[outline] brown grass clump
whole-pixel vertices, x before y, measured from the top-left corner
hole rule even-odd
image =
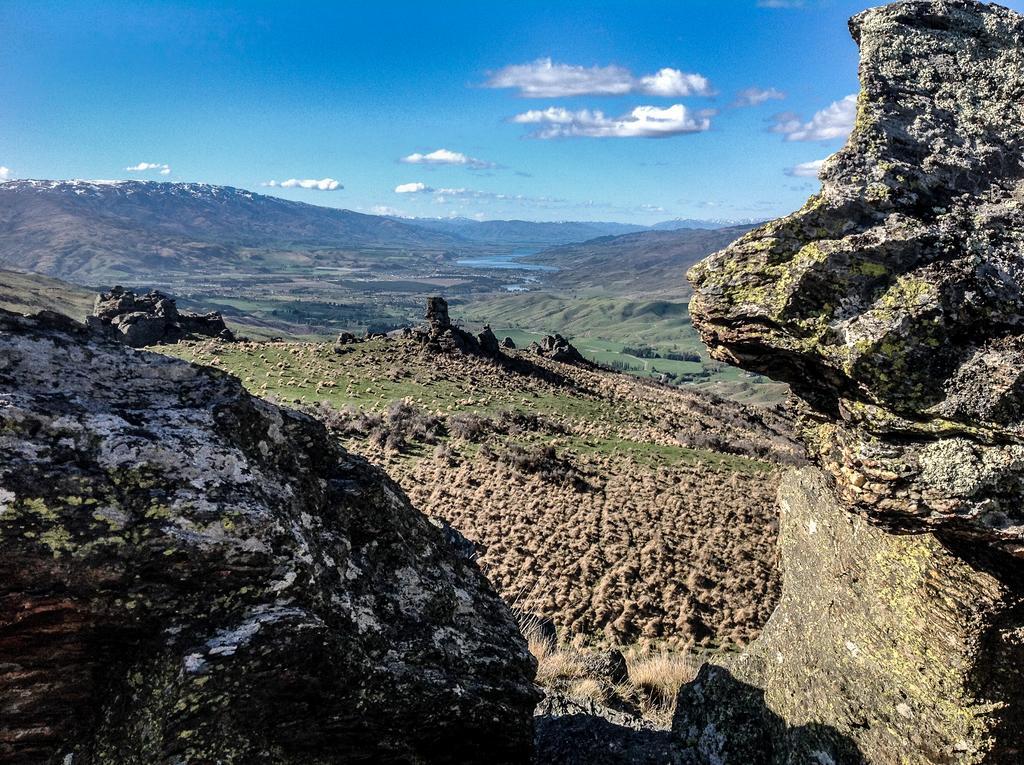
[[[530,615],[520,619],[520,628],[527,641],[528,649],[537,661],[536,683],[544,687],[553,687],[564,681],[570,681],[584,678],[586,673],[577,652],[558,646],[553,636],[544,632],[539,618]]]
[[[696,678],[698,667],[688,651],[645,650],[635,647],[625,653],[628,678],[621,682],[600,674],[598,667],[607,665],[594,659],[606,654],[593,653],[591,649],[560,645],[550,633],[542,630],[540,618],[528,615],[519,621],[530,650],[538,662],[536,681],[540,686],[580,701],[588,701],[630,711],[663,726],[670,723],[680,687]]]
[[[660,651],[647,654],[632,652],[626,654],[630,683],[649,703],[657,707],[666,708],[674,706],[679,689],[696,677],[698,666],[687,652],[668,652]]]
[[[592,701],[598,704],[606,702],[608,694],[605,684],[599,680],[592,678],[585,678],[574,683],[569,690],[569,695],[574,698],[584,700]]]

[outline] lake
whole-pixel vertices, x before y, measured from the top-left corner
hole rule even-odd
[[[516,249],[508,252],[457,260],[457,264],[474,268],[489,269],[535,271],[558,271],[556,267],[530,263],[524,263],[519,259],[535,254],[539,250],[529,249]]]

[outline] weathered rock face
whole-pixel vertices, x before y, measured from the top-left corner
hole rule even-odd
[[[1017,563],[989,550],[963,558],[961,549],[949,549],[932,534],[895,535],[870,525],[864,518],[843,511],[830,479],[818,469],[805,468],[788,473],[781,486],[780,557],[784,582],[780,602],[759,639],[729,667],[736,677],[704,676],[681,696],[673,728],[685,746],[712,747],[722,763],[914,763],[1020,763],[1024,757],[1024,581]]]
[[[1024,487],[1024,298],[1024,163],[1024,18],[1004,8],[965,0],[907,1],[859,14],[850,27],[861,48],[861,88],[856,125],[846,147],[824,163],[822,192],[797,213],[756,230],[691,271],[697,291],[690,313],[716,357],[787,381],[821,416],[808,435],[849,502],[894,530],[943,529],[977,537],[1015,552],[1024,552],[1024,512],[1019,498]]]
[[[738,707],[764,710],[730,726],[722,676],[709,674],[681,696],[675,734],[712,763],[750,762],[749,751],[764,751],[759,763],[1017,763],[1024,760],[1024,366],[1024,99],[1024,18],[1002,7],[963,0],[913,0],[863,12],[850,22],[862,54],[857,122],[847,146],[824,164],[822,191],[799,212],[756,230],[691,270],[697,293],[690,312],[714,356],[789,382],[804,402],[805,436],[819,466],[792,474],[780,488],[782,600],[760,638],[730,669],[745,689]]]
[[[435,296],[427,299],[425,318],[433,331],[441,332],[451,327],[447,301],[443,297]]]
[[[227,374],[129,348],[53,313],[28,318],[0,311],[0,759],[6,762],[58,762],[71,753],[75,763],[154,763],[517,762],[529,757],[534,664],[512,618],[448,528],[438,528],[415,510],[388,477],[334,445],[318,422],[250,396]]]
[[[92,316],[88,319],[90,324],[99,328],[109,328],[115,337],[133,347],[143,347],[164,342],[176,342],[182,339],[200,337],[216,337],[226,340],[234,340],[233,334],[226,326],[221,315],[216,312],[201,314],[177,310],[175,301],[163,293],[153,290],[143,296],[116,285],[111,291],[97,296]]]

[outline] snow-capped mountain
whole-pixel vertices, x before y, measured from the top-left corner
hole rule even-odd
[[[0,264],[82,282],[92,281],[96,274],[142,274],[239,266],[241,259],[261,256],[258,251],[321,248],[404,248],[438,250],[458,245],[459,237],[383,217],[295,202],[231,187],[205,184],[142,181],[70,180],[16,180],[0,183]]]

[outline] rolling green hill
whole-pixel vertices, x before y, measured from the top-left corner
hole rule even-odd
[[[548,293],[520,293],[454,307],[452,314],[474,324],[489,323],[498,337],[510,336],[518,346],[526,345],[546,334],[560,333],[568,338],[588,360],[636,375],[678,384],[687,383],[729,398],[750,403],[775,403],[786,396],[787,387],[711,359],[691,324],[686,302],[605,297],[568,298]],[[700,358],[696,360],[669,359],[669,355]]]

